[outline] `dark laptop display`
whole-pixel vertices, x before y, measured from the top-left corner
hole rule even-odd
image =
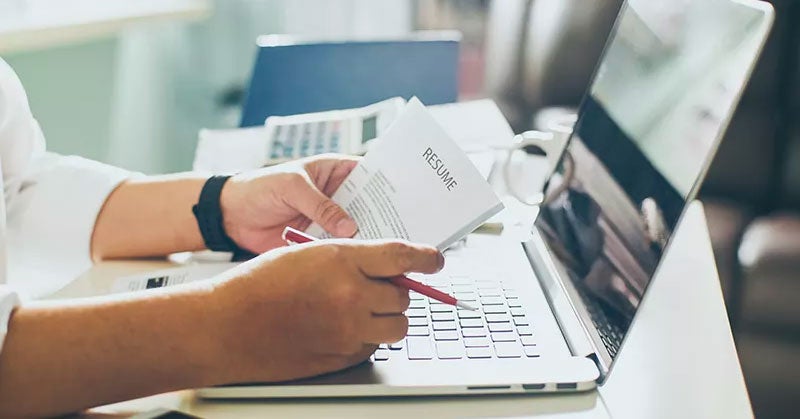
[[[617,32],[608,45],[589,92],[581,106],[575,130],[557,170],[548,181],[546,189],[547,198],[536,224],[546,239],[550,251],[563,266],[578,290],[611,357],[615,356],[688,200],[692,198],[722,134],[750,70],[750,63],[760,46],[763,15],[729,0],[671,1],[631,0],[617,23]]]

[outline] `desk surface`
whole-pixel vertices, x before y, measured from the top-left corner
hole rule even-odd
[[[562,418],[609,417],[633,418],[712,417],[753,417],[726,316],[701,205],[697,203],[691,207],[678,231],[663,267],[656,276],[609,379],[598,391],[574,395],[553,395],[485,397],[323,400],[243,402],[210,402],[196,399],[191,391],[175,392],[98,408],[97,413],[125,414],[159,408],[176,409],[206,418],[261,417],[424,417],[557,417]],[[166,261],[103,262],[54,296],[58,298],[101,294],[107,292],[113,279],[122,275],[167,267]],[[525,209],[512,208],[508,213],[506,234],[512,239],[527,227],[515,220]]]

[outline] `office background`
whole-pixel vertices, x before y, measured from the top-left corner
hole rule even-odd
[[[48,22],[83,19],[82,13],[100,0],[0,0],[0,34],[0,54],[16,69],[27,89],[34,113],[41,122],[52,151],[86,156],[150,174],[190,169],[198,129],[236,126],[256,52],[255,39],[259,34],[282,33],[332,39],[396,37],[418,29],[456,29],[462,32],[459,89],[461,99],[491,97],[497,101],[517,132],[542,125],[550,117],[577,107],[622,0],[381,0],[162,0],[159,7],[173,6],[182,13],[165,13],[76,39],[57,39],[13,46],[4,41],[31,14],[43,14]],[[709,175],[703,194],[723,290],[749,390],[757,417],[791,417],[800,377],[800,274],[800,125],[796,122],[800,113],[800,25],[800,0],[773,0],[778,19],[765,53]],[[103,0],[105,7],[124,16],[142,16],[154,1]]]

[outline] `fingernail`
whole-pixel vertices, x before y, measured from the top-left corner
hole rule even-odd
[[[337,223],[336,228],[337,234],[343,237],[351,237],[355,234],[357,230],[357,226],[355,222],[348,218],[343,218]]]
[[[443,269],[445,262],[445,258],[443,254],[444,253],[439,252],[437,253],[438,257],[438,262],[439,270]]]

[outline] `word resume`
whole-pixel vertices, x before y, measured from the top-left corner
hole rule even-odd
[[[488,183],[461,148],[447,135],[417,98],[412,98],[400,115],[382,136],[374,141],[369,151],[332,197],[358,224],[357,239],[399,238],[435,246],[442,251],[471,232],[491,217],[503,209],[503,205]],[[322,239],[331,237],[318,224],[312,224],[306,232]]]

